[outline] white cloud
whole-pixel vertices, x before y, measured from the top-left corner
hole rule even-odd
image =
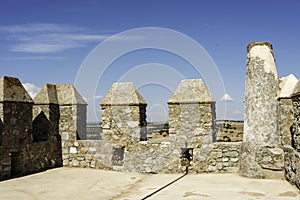
[[[225,93],[220,100],[220,101],[227,102],[231,102],[235,100],[227,93]]]
[[[38,93],[41,88],[40,88],[35,85],[31,83],[26,83],[21,85],[23,85],[23,86],[31,97],[34,98]]]
[[[232,114],[237,115],[241,114],[242,112],[239,110],[234,110],[232,113]]]
[[[102,33],[99,34],[95,33],[91,33],[87,28],[70,26],[58,24],[37,23],[35,24],[28,24],[8,26],[4,26],[0,27],[1,32],[9,33],[9,40],[13,41],[13,43],[9,49],[15,52],[38,53],[51,53],[60,52],[69,49],[79,48],[88,46],[91,43],[103,41],[112,34]]]
[[[90,101],[102,99],[104,97],[101,95],[97,95],[92,98],[87,97],[83,97],[86,102],[90,102]]]
[[[98,95],[93,98],[96,100],[98,100],[104,97],[102,95]]]
[[[12,51],[18,52],[35,53],[47,53],[60,52],[64,50],[69,49],[82,47],[84,46],[79,43],[69,42],[65,42],[64,44],[60,43],[55,44],[53,43],[33,42],[28,42],[24,43],[21,43],[16,45],[12,45],[10,49]]]
[[[1,57],[0,59],[3,60],[59,60],[64,59],[64,57],[58,56],[23,56],[19,57]]]
[[[66,31],[71,29],[72,30],[77,30],[79,29],[74,27],[63,25],[65,26],[61,25],[48,23],[30,23],[26,24],[18,25],[4,26],[0,27],[0,31],[3,31],[11,33],[33,33],[37,32],[58,31]]]

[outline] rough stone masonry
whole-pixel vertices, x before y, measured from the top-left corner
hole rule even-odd
[[[240,173],[245,176],[256,178],[263,178],[277,176],[282,172],[284,165],[283,158],[284,155],[280,140],[281,139],[278,130],[278,103],[277,96],[279,89],[278,76],[273,53],[272,44],[265,42],[256,42],[248,45],[247,52],[246,82],[245,97],[244,128],[244,133],[240,166]]]
[[[58,116],[57,107],[55,105],[56,102],[52,93],[45,93],[42,99],[38,94],[34,106],[34,102],[24,88],[21,83],[17,78],[3,76],[0,80],[0,119],[1,123],[0,134],[0,180],[11,178],[37,172],[51,168],[62,166],[61,159],[61,145],[57,127],[58,125]],[[48,86],[47,89],[51,90],[52,86]],[[42,88],[42,93],[45,91]]]
[[[244,176],[255,178],[281,178],[285,176],[288,181],[300,188],[300,82],[292,75],[278,79],[272,45],[266,42],[256,42],[248,45],[247,52],[246,81],[245,108],[245,122],[243,142],[215,142],[215,102],[204,82],[200,79],[192,80],[182,80],[168,101],[169,115],[169,137],[163,141],[155,141],[147,140],[146,102],[133,83],[117,83],[113,85],[101,103],[103,111],[102,118],[103,135],[101,140],[86,140],[86,103],[74,86],[70,85],[56,85],[46,84],[33,101],[17,78],[5,77],[0,78],[0,180],[36,172],[55,167],[77,167],[126,171],[132,171],[144,173],[183,173],[187,169],[192,173],[213,173],[217,172],[228,173],[239,173]]]
[[[168,102],[170,111],[169,114],[171,131],[169,141],[159,142],[152,142],[147,140],[145,132],[146,130],[146,102],[132,83],[117,83],[113,85],[101,103],[103,111],[102,118],[102,127],[103,131],[102,140],[96,141],[86,141],[84,140],[68,141],[69,146],[63,150],[63,160],[64,166],[75,167],[88,167],[93,168],[140,172],[145,173],[184,173],[187,166],[191,173],[210,172],[237,172],[241,143],[213,143],[214,134],[215,106],[209,91],[202,80],[183,80],[178,87]],[[192,157],[187,160],[187,153]]]

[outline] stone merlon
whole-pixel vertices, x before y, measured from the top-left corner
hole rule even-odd
[[[23,86],[19,80],[19,79],[11,77],[4,76],[0,78],[0,102],[20,102],[33,103],[33,101],[32,99]]]
[[[300,79],[295,86],[293,92],[291,96],[296,96],[300,95]]]
[[[177,88],[174,93],[168,101],[168,104],[185,103],[198,103],[200,102],[205,103],[209,103],[214,102],[214,100],[210,92],[202,80],[203,79],[193,79],[189,80],[182,80]]]
[[[289,75],[285,77],[279,78],[279,86],[280,90],[278,98],[290,98],[294,90],[296,83],[297,85],[298,79],[292,74]]]
[[[138,91],[132,82],[122,82],[120,83],[114,83],[111,88],[106,95],[101,103],[101,106],[114,105],[145,105],[147,104],[143,97],[142,96]]]
[[[56,85],[57,94],[58,100],[59,105],[74,105],[76,104],[87,105],[86,101],[83,98],[75,88],[73,85],[69,84],[63,84],[61,85]]]
[[[49,84],[45,84],[39,92],[35,97],[34,99],[34,103],[38,105],[46,104],[58,104],[58,100],[57,96],[56,85]]]

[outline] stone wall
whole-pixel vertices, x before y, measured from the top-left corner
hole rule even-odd
[[[170,99],[169,103],[170,113],[170,127],[173,132],[168,141],[159,142],[142,137],[146,120],[145,121],[146,104],[144,100],[132,83],[122,83],[114,84],[101,103],[103,111],[102,118],[103,139],[95,141],[86,141],[80,140],[69,142],[71,146],[68,153],[63,154],[63,158],[65,166],[74,167],[82,167],[128,171],[132,171],[144,173],[183,173],[188,169],[190,173],[213,172],[232,173],[238,171],[239,156],[241,147],[241,143],[213,143],[214,125],[215,114],[214,103],[210,94],[203,82],[200,80],[188,80],[181,82],[174,94]],[[186,98],[186,94],[190,94],[190,103]],[[186,153],[190,153],[190,160],[187,160]],[[182,128],[177,129],[176,124],[181,124]],[[175,113],[177,108],[180,113]]]
[[[139,143],[137,151],[135,154],[125,154],[125,163],[124,167],[130,171],[136,171],[146,173],[183,173],[186,169],[186,165],[183,165],[181,158],[181,152],[173,146],[171,142],[163,142],[158,144],[156,143]],[[238,171],[239,156],[240,152],[241,143],[211,143],[213,144],[204,145],[200,148],[193,148],[193,158],[188,168],[190,173],[213,173],[217,172],[224,173],[233,173]]]
[[[292,108],[293,110],[292,101],[290,98],[280,98],[279,101],[279,124],[279,131],[281,139],[281,145],[283,146],[287,146],[285,145],[291,146],[292,139],[291,134],[291,130],[290,132],[293,122],[293,115]]]
[[[297,151],[293,148],[289,146],[287,146],[284,148],[285,156],[285,176],[288,181],[292,184],[295,185],[300,189],[300,152]]]
[[[2,142],[3,130],[3,123],[0,117],[0,146],[2,146]]]
[[[295,87],[294,93],[292,94],[293,112],[293,124],[291,128],[292,146],[295,150],[300,152],[300,82],[299,80],[297,84]]]
[[[234,173],[238,172],[239,160],[240,153],[241,151],[241,142],[216,142],[218,143],[213,143],[208,145],[204,145],[201,149],[195,149],[195,160],[192,166],[193,167],[195,172],[200,173],[207,172],[211,173],[211,172]]]
[[[44,105],[39,108],[37,107],[33,108],[33,101],[17,78],[7,77],[3,76],[0,80],[0,101],[1,129],[2,127],[1,135],[2,141],[0,147],[0,153],[1,157],[0,162],[0,178],[1,180],[37,172],[53,167],[60,166],[61,155],[59,154],[61,147],[55,135],[50,128],[51,123],[46,113],[47,113],[46,105]],[[33,127],[35,131],[35,135],[33,132]]]
[[[285,175],[287,180],[291,183],[295,185],[300,189],[300,81],[298,81],[295,87],[291,96],[293,107],[293,123],[291,129],[291,134],[292,142],[291,146],[286,146],[284,150],[285,150]]]
[[[102,140],[93,140],[95,141],[87,140],[80,140],[75,142],[74,142],[72,146],[70,148],[70,153],[67,153],[63,154],[64,166],[73,167],[91,168],[96,169],[112,169],[112,166],[109,164],[112,153]]]
[[[106,143],[102,140],[88,141],[81,141],[74,142],[70,155],[63,155],[64,160],[68,160],[69,164],[68,167],[80,167],[98,169],[106,169],[126,171],[131,171],[143,173],[184,173],[187,167],[181,163],[181,150],[174,149],[170,142],[152,143],[143,141],[136,144],[135,151],[128,151],[126,147],[124,149],[123,159],[114,160],[114,150],[110,143]],[[214,143],[207,145],[203,145],[202,148],[197,148],[193,150],[193,160],[189,166],[189,173],[233,173],[238,172],[238,165],[241,146],[241,142],[226,143]]]
[[[59,100],[62,100],[61,96],[65,95],[66,99],[74,101],[79,99],[73,86],[67,85],[63,87],[47,84],[42,88],[33,101],[17,78],[7,77],[3,76],[0,80],[0,136],[0,180],[6,179],[42,171],[50,168],[62,166],[62,149],[61,137],[59,128],[68,131],[65,135],[70,136],[75,135],[74,141],[76,141],[76,131],[70,132],[69,128],[72,123],[76,124],[76,119],[84,121],[77,124],[83,124],[84,128],[79,129],[79,132],[84,133],[85,123],[86,117],[85,108],[81,108],[81,104],[78,105],[79,108],[70,106],[71,114],[62,113],[62,116],[69,120],[73,123],[67,122],[60,127],[60,120],[64,122],[61,117],[61,110],[64,111],[64,106],[68,106],[69,102],[63,104],[60,110]],[[69,95],[71,89],[73,96]],[[65,140],[63,144],[68,144]],[[59,99],[59,94],[62,94]],[[69,90],[65,91],[67,87]],[[76,111],[74,113],[72,109]]]

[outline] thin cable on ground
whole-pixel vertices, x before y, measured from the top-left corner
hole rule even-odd
[[[186,167],[186,171],[184,175],[183,175],[171,182],[155,191],[143,198],[140,200],[144,200],[150,197],[159,192],[167,187],[171,185],[177,181],[181,179],[187,175],[188,173],[188,167]]]

